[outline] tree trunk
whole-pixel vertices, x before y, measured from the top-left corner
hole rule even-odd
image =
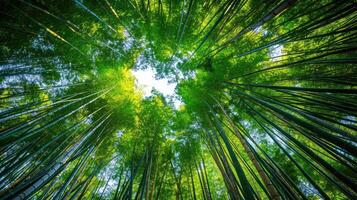
[[[228,115],[221,104],[215,99],[218,105],[221,109],[223,113],[226,117],[229,123],[233,129],[234,134],[237,136],[249,158],[252,162],[254,166],[258,172],[263,181],[263,182],[266,187],[270,197],[270,199],[277,200],[281,199],[279,194],[278,192],[271,182],[269,178],[264,171],[257,160],[247,144],[246,140],[245,139],[242,135],[237,128],[234,123]]]

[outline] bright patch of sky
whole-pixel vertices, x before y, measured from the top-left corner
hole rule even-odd
[[[262,33],[264,37],[268,34],[268,31],[262,28],[262,26],[259,26],[253,30],[253,32],[258,33]]]
[[[175,90],[179,82],[186,79],[195,77],[195,72],[185,73],[185,74],[179,69],[178,65],[182,63],[188,58],[184,56],[180,57],[176,55],[172,55],[169,60],[164,62],[157,60],[152,52],[152,48],[146,48],[137,59],[133,69],[132,68],[132,73],[136,80],[136,88],[142,90],[144,97],[152,96],[153,91],[157,91],[163,95],[169,103],[173,104],[174,108],[178,109],[183,103],[180,96],[176,94]],[[176,53],[181,54],[180,51]]]
[[[308,196],[311,196],[309,195],[319,198],[319,193],[314,187],[312,184],[306,181],[304,181],[300,183],[299,182],[298,186],[302,191],[302,192]]]
[[[125,28],[124,32],[123,32],[126,39],[125,40],[123,43],[123,47],[125,51],[127,51],[131,49],[133,47],[135,39],[131,36],[130,35],[129,33]]]
[[[157,79],[155,77],[155,73],[156,75],[155,69],[151,68],[145,68],[147,69],[142,69],[132,70],[132,73],[136,79],[136,87],[140,89],[143,93],[144,97],[147,97],[151,95],[154,89],[158,91],[163,94],[166,98],[173,100],[174,105],[176,109],[179,108],[182,103],[179,99],[178,95],[175,93],[175,89],[177,85],[177,83],[171,82],[167,78]]]
[[[51,44],[46,41],[45,40],[43,36],[42,35],[38,35],[32,42],[32,48],[46,52],[44,51],[53,51],[54,49],[54,45]]]
[[[352,125],[356,123],[356,118],[353,116],[349,115],[345,117],[345,118],[339,121],[342,123],[348,125]]]
[[[280,56],[284,53],[282,53],[283,47],[283,45],[277,44],[279,45],[275,45],[269,48],[269,55],[272,61],[277,61],[281,58],[278,57]]]
[[[272,61],[278,61],[280,56],[283,55],[282,49],[283,51],[283,45],[278,44],[270,47],[269,48],[269,55]],[[252,31],[258,34],[262,34],[264,38],[265,37],[268,35],[268,31],[261,26],[259,26]]]
[[[22,91],[24,87],[24,83],[30,84],[34,84],[38,85],[40,89],[47,90],[53,96],[59,95],[67,88],[71,85],[75,83],[79,83],[80,79],[79,74],[70,69],[71,67],[71,63],[63,63],[59,57],[52,57],[49,62],[55,67],[57,72],[58,72],[59,78],[58,80],[53,80],[50,82],[46,81],[42,75],[45,69],[41,65],[37,64],[38,59],[31,60],[35,63],[29,65],[17,60],[18,63],[12,65],[12,61],[8,64],[0,65],[0,71],[8,71],[9,75],[3,76],[3,81],[0,81],[0,88],[16,88]],[[44,52],[51,52],[54,50],[54,46],[46,40],[42,35],[44,33],[40,33],[37,37],[32,40],[31,47],[36,50]]]
[[[102,195],[101,196],[101,199],[109,199],[110,192],[114,189],[115,189],[118,184],[118,181],[115,179],[113,179],[114,171],[115,173],[117,162],[118,164],[121,160],[122,159],[118,156],[115,156],[108,164],[102,173],[99,175],[102,179],[107,181],[107,183],[105,184],[100,185],[100,186],[98,189],[98,194]]]
[[[121,138],[121,137],[123,134],[124,133],[123,130],[119,130],[117,133],[117,137],[120,138]]]
[[[243,126],[247,128],[247,130],[251,130],[251,135],[250,135],[255,142],[259,144],[264,142],[264,141],[268,143],[268,145],[273,145],[274,143],[274,142],[271,137],[267,134],[262,133],[257,129],[252,126],[249,121],[245,120],[242,120],[241,123]],[[255,146],[255,144],[250,140],[247,141],[252,145]]]

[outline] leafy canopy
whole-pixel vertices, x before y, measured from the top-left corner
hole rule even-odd
[[[50,0],[3,0],[0,11],[0,199],[276,199],[357,199],[356,173],[357,129],[356,6],[353,0],[334,1],[288,0],[189,0],[185,1],[173,0],[144,1],[134,0],[75,0],[66,2]],[[166,80],[176,86],[174,95],[168,95],[155,88],[146,96],[134,71],[153,70],[156,79]]]

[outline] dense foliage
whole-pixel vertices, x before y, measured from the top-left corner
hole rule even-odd
[[[75,0],[71,1],[41,0],[2,0],[0,9],[0,199],[277,199],[357,199],[357,5],[355,0],[164,0]],[[138,85],[132,70],[149,69],[155,70],[157,79],[165,78],[176,84],[176,96],[167,96],[155,90],[147,97]],[[174,107],[177,101],[183,101],[182,106]]]

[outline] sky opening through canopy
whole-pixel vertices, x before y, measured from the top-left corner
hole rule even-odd
[[[176,94],[175,89],[178,83],[172,82],[167,78],[163,78],[159,79],[155,78],[156,73],[155,69],[151,68],[147,68],[145,69],[136,69],[132,70],[132,73],[136,80],[135,82],[136,88],[142,91],[145,98],[146,97],[151,96],[155,90],[161,93],[167,99],[168,99],[172,100],[176,109],[177,109],[182,105],[182,101],[180,100],[178,95]]]

